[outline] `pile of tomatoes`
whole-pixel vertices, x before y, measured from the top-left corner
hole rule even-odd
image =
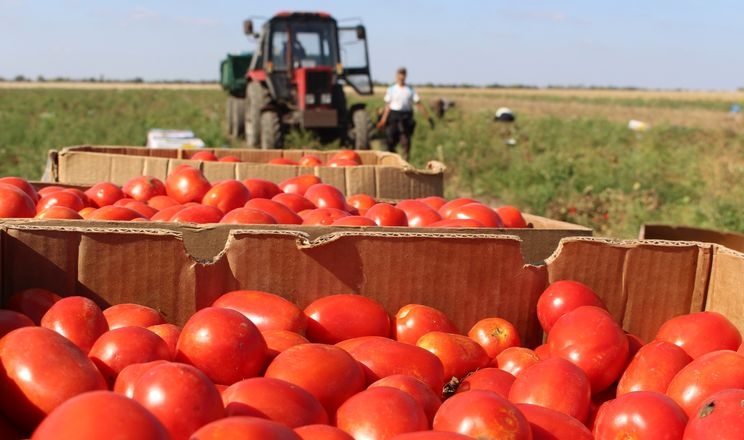
[[[718,313],[702,312],[674,317],[664,323],[653,340],[645,343],[616,324],[596,293],[580,282],[565,280],[551,283],[538,299],[536,315],[547,336],[540,347],[522,347],[518,329],[501,317],[484,317],[467,329],[460,329],[444,312],[422,304],[407,304],[391,315],[376,301],[356,294],[330,294],[302,307],[270,292],[243,290],[227,292],[179,326],[170,323],[156,310],[136,304],[118,304],[102,310],[92,300],[77,296],[62,297],[45,289],[29,289],[11,295],[0,315],[0,438],[58,439],[62,438],[203,439],[245,438],[306,440],[361,439],[425,440],[430,439],[738,439],[744,427],[744,360],[741,334],[727,318]]]
[[[519,209],[506,205],[494,209],[472,198],[458,198],[449,201],[437,196],[399,201],[395,204],[380,202],[365,194],[358,194],[347,197],[336,187],[323,183],[319,177],[311,174],[296,176],[278,183],[256,178],[211,183],[199,169],[185,164],[179,166],[168,175],[165,181],[149,176],[136,176],[121,186],[108,182],[100,182],[84,190],[51,185],[37,190],[26,180],[16,177],[0,177],[0,218],[24,218],[183,222],[198,223],[326,225],[341,226],[407,226],[416,227],[523,228],[528,226]]]
[[[268,160],[267,163],[278,165],[289,165],[310,167],[323,166],[335,167],[348,166],[358,166],[363,164],[360,156],[356,151],[348,149],[342,149],[335,153],[325,162],[317,155],[309,153],[303,155],[296,160],[284,157],[279,157]],[[224,162],[243,162],[239,157],[232,155],[227,155],[217,156],[214,152],[207,150],[201,150],[190,155],[189,159],[213,162],[215,161]]]

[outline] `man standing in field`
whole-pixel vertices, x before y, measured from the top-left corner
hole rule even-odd
[[[407,71],[401,67],[396,71],[396,83],[388,87],[384,97],[385,107],[382,115],[377,125],[378,129],[386,129],[388,151],[395,152],[397,144],[400,143],[402,150],[402,156],[407,162],[410,154],[411,140],[415,127],[415,120],[413,115],[414,105],[428,118],[429,124],[433,129],[434,123],[427,110],[422,104],[420,98],[413,88],[405,83]]]

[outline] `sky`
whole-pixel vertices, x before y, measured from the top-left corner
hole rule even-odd
[[[390,83],[398,66],[406,66],[409,84],[442,84],[611,87],[734,91],[744,87],[744,3],[740,0],[651,0],[647,1],[537,0],[508,1],[494,0],[335,0],[295,1],[97,0],[0,0],[0,77],[10,80],[21,74],[28,79],[65,77],[75,79],[89,78],[163,80],[218,80],[219,64],[226,54],[252,51],[254,43],[243,34],[243,19],[254,18],[257,25],[280,10],[324,11],[347,24],[360,22],[366,26],[373,80]]]

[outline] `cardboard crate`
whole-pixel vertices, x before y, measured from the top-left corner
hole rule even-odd
[[[154,149],[130,146],[84,146],[65,147],[59,151],[49,151],[47,169],[42,180],[83,185],[106,181],[121,185],[134,176],[151,175],[164,181],[171,170],[180,164],[188,163],[200,168],[211,182],[227,179],[261,178],[277,182],[302,174],[315,174],[324,182],[335,186],[347,195],[365,193],[379,199],[397,200],[443,194],[444,165],[432,160],[425,169],[416,169],[397,154],[372,150],[358,150],[364,164],[354,167],[308,167],[267,164],[270,159],[283,157],[296,160],[305,154],[315,154],[324,162],[339,150],[269,150],[247,149]],[[217,156],[235,155],[241,159],[241,163],[207,162],[188,160],[196,151],[214,151]]]
[[[732,232],[678,225],[660,224],[651,224],[642,224],[638,235],[640,239],[653,239],[683,241],[697,241],[720,244],[735,251],[744,252],[744,234]]]
[[[318,297],[347,292],[362,294],[381,302],[392,315],[406,303],[422,303],[444,310],[464,332],[483,316],[502,316],[515,324],[526,347],[539,345],[543,337],[535,311],[537,299],[549,282],[561,279],[573,279],[587,283],[604,299],[615,318],[629,331],[649,341],[663,322],[674,315],[701,310],[720,310],[744,331],[744,320],[740,289],[744,276],[744,255],[718,245],[702,243],[619,241],[587,237],[563,239],[555,254],[539,265],[525,263],[518,237],[492,234],[446,234],[353,230],[313,235],[304,230],[274,228],[250,229],[149,224],[137,226],[112,224],[105,227],[81,226],[73,221],[7,221],[0,228],[2,284],[2,299],[23,288],[43,287],[68,295],[85,295],[104,305],[133,301],[161,310],[171,321],[181,325],[195,310],[209,305],[222,293],[236,289],[259,289],[279,294],[303,307]]]

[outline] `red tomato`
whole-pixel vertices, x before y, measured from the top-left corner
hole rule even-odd
[[[251,208],[240,207],[233,209],[223,216],[219,223],[228,224],[275,224],[277,223],[276,219],[264,211]]]
[[[223,213],[227,213],[237,208],[243,207],[250,199],[251,195],[247,187],[241,182],[237,180],[225,180],[212,186],[204,196],[201,202],[202,204],[216,207]]]
[[[189,202],[200,202],[212,186],[200,170],[189,166],[180,166],[175,169],[167,176],[165,184],[166,190],[166,194],[178,202],[182,204]]]
[[[162,209],[155,214],[150,218],[150,221],[161,222],[169,222],[172,217],[178,212],[190,206],[189,204],[185,205],[178,204],[178,205],[166,207]]]
[[[541,359],[534,350],[529,349],[525,347],[511,347],[504,350],[496,356],[492,362],[494,364],[499,368],[515,376],[518,376],[522,370],[536,363]]]
[[[437,196],[430,196],[417,199],[417,200],[425,204],[433,209],[438,211],[447,201],[443,197]]]
[[[618,383],[616,393],[619,396],[634,391],[656,391],[665,393],[673,377],[684,367],[693,360],[681,347],[665,341],[655,340],[641,347],[625,369]]]
[[[625,333],[628,339],[629,347],[629,361],[631,360],[640,349],[640,348],[646,344],[639,336],[629,333]]]
[[[62,297],[56,293],[46,289],[40,288],[30,288],[19,291],[9,297],[5,305],[5,308],[21,313],[27,316],[37,325],[39,325],[44,314],[51,308],[53,304],[60,300]]]
[[[125,195],[139,201],[144,201],[146,202],[157,196],[165,196],[167,192],[166,191],[165,183],[161,180],[155,177],[147,175],[143,175],[141,176],[137,176],[129,180],[123,185],[122,189]]]
[[[598,409],[593,431],[596,438],[601,439],[620,439],[624,438],[658,440],[669,439],[681,439],[687,423],[688,417],[674,401],[665,394],[654,391],[640,391],[629,393],[609,401]]]
[[[307,336],[310,341],[333,344],[343,340],[361,336],[390,336],[390,319],[388,313],[381,304],[374,300],[358,294],[336,294],[318,298],[305,307],[304,312],[308,319],[307,324]]]
[[[333,154],[329,160],[346,160],[351,161],[358,165],[362,165],[362,160],[360,155],[356,151],[349,149],[341,149]]]
[[[466,204],[473,203],[479,203],[474,199],[465,197],[461,197],[448,201],[441,206],[438,210],[441,215],[443,219],[448,219],[452,218],[452,211],[457,208]]]
[[[334,208],[316,208],[300,214],[303,219],[303,225],[332,225],[336,220],[346,217],[351,215],[346,211]]]
[[[273,330],[287,330],[304,335],[307,324],[307,319],[302,309],[292,302],[278,295],[268,292],[253,290],[237,290],[224,293],[213,302],[212,306],[232,309],[241,313],[250,320],[260,331]]]
[[[537,355],[539,359],[546,359],[550,357],[551,357],[550,352],[550,348],[548,344],[547,343],[543,343],[534,348],[534,351]]]
[[[434,417],[433,429],[437,431],[451,431],[477,438],[512,440],[528,440],[532,438],[529,422],[515,405],[505,398],[494,392],[483,390],[472,390],[472,391],[456,394],[444,401]]]
[[[108,439],[112,438],[150,440],[168,440],[169,436],[164,427],[153,414],[136,401],[111,391],[104,390],[88,392],[75,396],[61,404],[45,418],[31,436],[31,440],[86,439]]]
[[[109,384],[113,386],[117,376],[122,369],[131,364],[147,362],[158,360],[172,360],[172,352],[163,339],[146,328],[130,326],[110,330],[104,333],[95,341],[88,354]]]
[[[332,158],[327,161],[326,165],[330,167],[338,167],[353,166],[357,166],[360,164],[352,160],[346,159],[336,159]]]
[[[445,219],[429,224],[428,227],[435,228],[482,228],[485,226],[480,221],[473,219]]]
[[[55,331],[70,340],[81,349],[84,353],[88,353],[96,340],[109,329],[105,316],[99,306],[91,299],[79,296],[69,296],[61,299],[53,304],[43,316],[40,322],[41,326]]]
[[[483,347],[490,358],[493,358],[506,348],[517,346],[521,346],[521,341],[517,328],[509,321],[499,317],[488,317],[480,320],[474,324],[468,332],[468,336],[477,342]]]
[[[303,196],[299,194],[293,193],[281,193],[274,196],[271,200],[277,202],[286,206],[296,213],[306,210],[311,209],[316,209],[315,205]]]
[[[160,211],[166,208],[176,206],[183,206],[172,198],[166,195],[156,195],[147,200],[147,204],[152,207]]]
[[[738,329],[730,320],[720,313],[709,311],[703,311],[677,316],[665,321],[657,332],[656,339],[673,343],[684,349],[692,358],[696,358],[706,353],[718,350],[737,350],[742,343],[742,337]]]
[[[222,397],[228,416],[252,416],[266,418],[283,424],[291,428],[312,424],[328,423],[328,416],[317,398],[299,386],[276,378],[260,377],[254,377],[239,381],[231,385],[222,392]]]
[[[422,202],[415,200],[404,200],[397,203],[395,206],[399,209],[403,210],[406,216],[408,226],[415,227],[425,227],[431,224],[442,220],[441,215],[435,210]]]
[[[151,368],[144,373],[135,384],[132,398],[153,413],[164,426],[173,440],[186,440],[200,428],[213,421],[223,418],[226,414],[221,397],[215,386],[204,373],[190,365],[173,362],[167,362]]]
[[[726,389],[712,394],[701,402],[694,413],[690,417],[685,429],[683,439],[688,440],[731,439],[740,438],[744,427],[744,407],[742,403],[744,399],[744,390],[740,388]]]
[[[590,383],[586,375],[579,367],[564,359],[555,357],[539,361],[523,370],[516,378],[509,392],[509,400],[515,403],[526,403],[544,406],[571,416],[582,422],[586,421],[588,416],[591,397]]]
[[[129,203],[134,202],[136,202],[136,200],[131,198],[125,197],[123,197],[116,201],[113,205],[116,206],[125,206]]]
[[[262,199],[269,199],[282,192],[282,191],[276,183],[264,179],[254,178],[248,178],[242,181],[249,190],[253,199],[259,198]]]
[[[134,200],[129,202],[124,205],[125,207],[133,210],[140,214],[140,215],[146,219],[149,219],[160,211],[148,205],[144,202]]]
[[[421,336],[431,331],[440,331],[450,333],[461,333],[457,327],[444,312],[435,308],[421,304],[408,304],[401,307],[396,313],[394,319],[393,334],[393,338],[401,342],[407,343],[415,345]]]
[[[304,195],[307,188],[314,184],[322,183],[320,178],[311,174],[305,174],[286,179],[278,184],[280,190],[285,193]]]
[[[338,408],[336,419],[336,426],[349,433],[355,438],[386,439],[401,433],[423,430],[428,428],[429,422],[421,406],[411,395],[399,389],[388,387],[373,387],[353,395]]]
[[[205,425],[196,431],[190,438],[201,440],[253,439],[292,440],[301,440],[301,437],[290,428],[280,423],[258,417],[239,416],[235,416],[214,421]]]
[[[378,226],[372,219],[366,217],[355,215],[348,215],[350,216],[341,217],[335,220],[332,224],[334,226]]]
[[[308,343],[291,347],[282,352],[268,365],[264,376],[281,379],[299,386],[310,392],[317,398],[326,410],[329,418],[333,421],[337,408],[348,398],[365,388],[365,375],[359,363],[349,354],[344,350],[336,346],[324,344]]]
[[[202,371],[215,383],[229,385],[242,379],[256,376],[262,371],[267,351],[267,346],[258,328],[248,318],[238,311],[217,307],[206,307],[193,314],[182,328],[177,345],[177,361],[193,364]]]
[[[543,406],[530,404],[517,404],[516,406],[529,422],[531,428],[533,440],[594,440],[592,433],[586,426],[576,419],[561,412]]]
[[[119,186],[111,182],[101,182],[92,186],[84,192],[90,202],[91,205],[95,207],[100,207],[114,204],[115,202],[124,197],[124,193]]]
[[[377,203],[371,207],[366,211],[365,216],[372,219],[379,226],[407,226],[407,220],[405,212],[388,203]]]
[[[4,309],[0,309],[0,338],[11,331],[22,327],[35,326],[34,322],[26,315],[15,311]]]
[[[599,307],[606,308],[603,302],[591,288],[580,282],[571,280],[559,280],[551,283],[542,293],[538,299],[537,306],[537,317],[544,331],[549,333],[554,323],[564,314],[580,306],[591,305]]]
[[[733,351],[727,350],[720,350],[705,354],[693,360],[676,374],[669,384],[666,394],[676,401],[689,417],[692,417],[703,401],[716,392],[729,388],[744,388],[744,357]]]
[[[275,219],[276,223],[283,224],[302,224],[302,219],[296,213],[286,205],[283,204],[276,201],[262,198],[253,198],[247,202],[244,206],[246,208],[256,209],[265,212]]]
[[[20,177],[14,176],[8,176],[6,177],[0,177],[0,184],[8,184],[16,187],[20,189],[27,194],[34,204],[38,201],[40,197],[37,191],[34,186],[25,179]]]
[[[472,440],[473,437],[454,432],[440,431],[426,430],[428,431],[417,431],[400,434],[390,438],[390,440]]]
[[[473,219],[478,221],[488,228],[503,228],[504,226],[503,222],[497,212],[492,208],[481,203],[477,202],[463,205],[455,208],[451,211],[450,216],[451,219]]]
[[[365,194],[355,194],[350,196],[346,199],[348,204],[358,210],[359,215],[364,216],[367,210],[377,202],[372,196]]]
[[[44,196],[36,203],[36,213],[39,213],[52,206],[65,206],[75,211],[79,211],[85,207],[86,205],[78,195],[72,192],[66,190],[62,190]],[[0,197],[2,197],[2,193],[0,193]]]
[[[483,367],[487,366],[490,360],[485,350],[474,340],[464,335],[439,331],[433,331],[425,334],[419,338],[416,345],[429,351],[436,355],[442,362],[444,369],[444,377],[447,379],[454,377],[460,379],[469,373]]]
[[[167,323],[165,317],[158,311],[150,307],[138,304],[130,303],[123,303],[110,306],[102,311],[111,330],[121,327],[130,326],[148,327],[154,325]]]
[[[362,337],[347,339],[336,345],[345,350],[364,367],[367,385],[385,377],[398,374],[404,374],[415,377],[429,386],[434,392],[441,393],[445,380],[443,365],[437,356],[430,352],[414,345],[401,343],[384,337],[376,336],[362,336]],[[400,362],[403,358],[406,362]]]
[[[66,338],[51,330],[41,327],[23,327],[12,331],[0,339],[0,389],[0,411],[11,419],[17,426],[30,431],[48,414],[69,398],[88,391],[106,389],[105,382],[93,363],[79,348]]]
[[[153,367],[169,362],[165,360],[157,360],[148,362],[131,364],[123,368],[119,373],[113,385],[113,391],[131,398],[133,397],[134,387],[137,381],[143,374]]]
[[[40,198],[45,195],[58,191],[65,189],[64,187],[56,185],[51,185],[38,189],[37,193],[39,197],[37,198]],[[38,202],[38,199],[35,201]]]
[[[298,165],[297,161],[288,158],[282,157],[276,157],[278,158],[274,158],[270,159],[267,163],[269,164],[280,165]]]
[[[478,370],[467,376],[459,383],[456,392],[459,393],[477,389],[482,390],[487,390],[496,392],[506,398],[508,397],[511,387],[515,380],[515,376],[499,368],[491,367],[487,367]]]
[[[355,440],[352,436],[344,431],[334,426],[323,424],[313,424],[311,425],[307,425],[293,429],[297,433],[302,440]]]
[[[303,335],[289,330],[263,330],[261,333],[267,345],[267,353],[266,364],[270,363],[279,353],[293,346],[310,342]]]
[[[236,163],[242,162],[242,160],[238,157],[234,155],[225,155],[227,156],[223,156],[218,159],[219,162]]]
[[[146,327],[149,330],[157,335],[165,341],[171,353],[171,357],[168,359],[175,359],[177,352],[177,342],[181,332],[181,328],[175,324],[166,323],[162,324],[158,324]]]
[[[423,410],[430,425],[436,412],[441,405],[442,401],[440,395],[433,390],[429,385],[417,377],[407,374],[395,374],[383,377],[369,385],[368,389],[376,387],[387,387],[396,388],[409,394],[418,404]]]
[[[348,211],[348,206],[344,194],[337,188],[331,185],[323,183],[320,183],[309,186],[303,195],[314,204],[318,208],[333,208],[341,210]]]
[[[194,205],[188,206],[176,212],[170,219],[171,222],[190,223],[204,224],[213,223],[219,223],[223,215],[222,211],[220,209],[212,206],[196,204]]]
[[[501,219],[503,223],[505,228],[527,228],[528,225],[522,214],[520,210],[513,206],[507,205],[503,205],[496,208],[495,209],[497,213]]]
[[[201,151],[197,151],[193,153],[190,157],[191,160],[212,161],[217,161],[218,159],[214,152],[210,151],[202,150]]]
[[[315,155],[311,154],[306,154],[298,159],[297,164],[300,166],[313,167],[317,166],[321,166],[323,163],[321,159]]]
[[[139,218],[144,220],[144,216],[136,211],[130,208],[122,206],[109,205],[97,209],[89,214],[86,218],[88,220],[100,220],[123,221],[131,221]]]
[[[620,377],[627,363],[629,348],[628,340],[623,330],[605,309],[594,306],[581,306],[563,315],[553,326],[547,337],[551,356],[557,356],[569,360],[581,368],[587,374],[592,386],[592,393],[596,394],[608,387]]]
[[[83,219],[83,216],[78,212],[71,209],[67,207],[61,206],[55,205],[57,206],[52,206],[36,214],[34,218],[45,219],[67,219],[72,220]],[[86,209],[88,208],[83,208],[81,212]]]

